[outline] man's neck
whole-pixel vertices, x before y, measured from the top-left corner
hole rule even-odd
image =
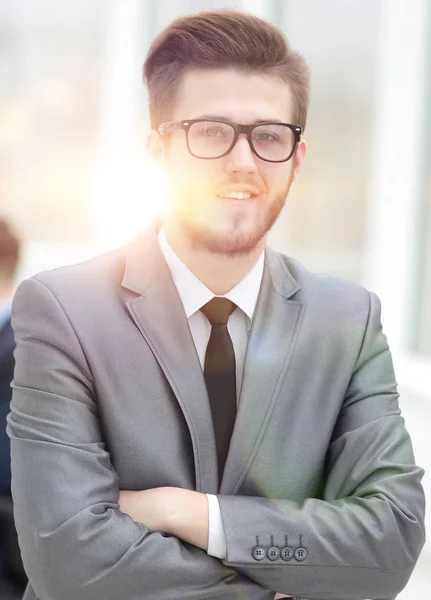
[[[265,239],[261,241],[249,254],[232,257],[208,252],[204,250],[193,248],[188,240],[178,229],[169,223],[165,223],[164,228],[166,239],[176,254],[182,261],[206,287],[216,295],[224,295],[239,283],[250,271],[258,260],[265,246]]]
[[[13,293],[13,286],[11,282],[1,282],[0,280],[0,303],[1,303],[8,299],[12,297]]]

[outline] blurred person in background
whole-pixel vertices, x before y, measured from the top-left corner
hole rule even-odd
[[[15,347],[13,331],[11,325],[11,311],[14,286],[14,278],[18,265],[20,249],[20,244],[17,236],[5,219],[0,219],[0,589],[3,598],[8,587],[11,595],[25,585],[26,579],[21,560],[13,518],[13,508],[11,494],[10,447],[9,439],[6,433],[6,420],[12,395],[11,383],[13,378],[14,364],[13,352]]]
[[[12,451],[13,493],[22,554],[29,580],[24,600],[115,600],[222,599],[273,600],[275,593],[316,600],[393,599],[408,582],[424,542],[423,470],[415,464],[410,438],[401,416],[390,351],[381,327],[379,298],[356,284],[311,273],[296,260],[271,250],[265,242],[303,165],[306,152],[305,129],[309,92],[309,73],[305,62],[276,27],[254,16],[234,11],[215,11],[179,18],[155,38],[143,68],[149,91],[152,130],[147,141],[150,155],[164,166],[169,194],[165,215],[130,245],[78,265],[44,272],[20,284],[14,300],[13,323],[17,345],[13,398],[8,423]]]
[[[2,421],[0,443],[0,491],[1,495],[10,494],[10,448],[9,439],[6,433],[6,416],[9,411],[9,406],[12,394],[11,384],[13,377],[14,364],[13,351],[15,346],[13,332],[11,325],[11,312],[14,283],[14,276],[17,268],[19,256],[19,244],[18,239],[4,219],[0,219],[0,401]]]

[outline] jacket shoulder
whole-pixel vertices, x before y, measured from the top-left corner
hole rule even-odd
[[[83,293],[91,296],[97,289],[101,292],[106,292],[116,286],[120,285],[124,274],[124,265],[127,246],[124,246],[81,262],[75,264],[63,266],[40,272],[23,282],[36,281],[42,284],[47,288],[55,295],[71,297],[82,296]]]
[[[341,278],[330,274],[314,272],[305,267],[301,262],[291,257],[281,253],[277,253],[279,260],[281,260],[292,277],[298,282],[300,289],[297,294],[297,299],[308,305],[317,303],[322,310],[325,306],[338,307],[344,307],[351,310],[359,306],[365,306],[368,308],[370,300],[370,292],[363,286],[358,283]]]

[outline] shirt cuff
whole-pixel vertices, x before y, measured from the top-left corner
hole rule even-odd
[[[222,521],[221,512],[218,499],[216,495],[206,494],[208,502],[209,518],[208,555],[218,558],[222,560],[226,558],[227,551],[226,546],[226,542],[223,524]]]

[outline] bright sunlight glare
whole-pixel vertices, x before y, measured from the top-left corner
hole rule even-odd
[[[95,227],[96,245],[103,250],[112,248],[131,241],[141,233],[164,210],[166,198],[166,187],[162,169],[148,155],[131,157],[126,155],[122,157],[112,157],[101,166],[96,175],[93,196],[91,201],[92,211]]]

